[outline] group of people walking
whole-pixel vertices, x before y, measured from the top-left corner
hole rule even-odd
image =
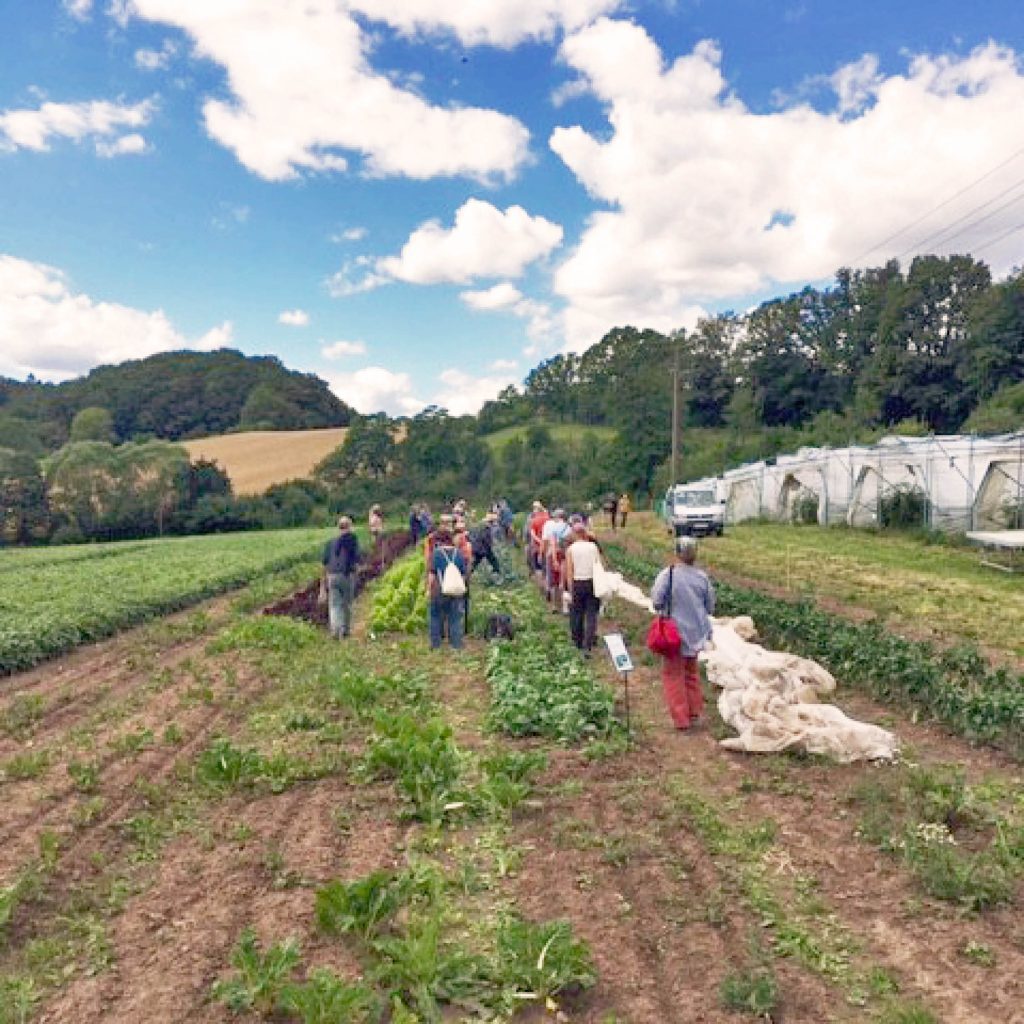
[[[431,649],[438,649],[446,637],[452,649],[461,649],[468,619],[469,585],[473,572],[485,560],[496,574],[501,568],[493,547],[499,538],[516,542],[511,508],[505,500],[495,503],[474,530],[469,528],[466,502],[458,501],[434,523],[426,505],[412,506],[409,522],[414,544],[423,539],[428,608],[428,630]],[[571,640],[586,658],[595,647],[601,602],[595,590],[595,577],[601,566],[601,551],[587,512],[569,514],[560,507],[549,513],[540,501],[534,501],[522,529],[527,565],[554,610],[568,614]],[[665,703],[675,728],[688,729],[703,714],[703,700],[697,656],[711,640],[715,593],[708,575],[696,566],[697,545],[693,537],[677,537],[674,562],[656,576],[650,598],[657,612],[671,617],[681,638],[680,647],[663,658],[662,680]],[[338,519],[338,534],[324,548],[321,596],[327,601],[331,635],[342,639],[350,635],[356,571],[360,556],[359,543],[348,515]],[[379,547],[384,525],[380,505],[371,507],[367,523],[375,547]],[[612,519],[625,526],[630,507],[627,495],[617,500]]]

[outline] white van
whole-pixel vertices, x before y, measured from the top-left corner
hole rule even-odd
[[[675,485],[666,492],[664,516],[676,537],[683,535],[701,536],[714,534],[720,536],[724,533],[726,502],[718,497],[718,489],[714,480],[706,480],[688,484]]]

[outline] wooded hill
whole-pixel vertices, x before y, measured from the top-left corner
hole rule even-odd
[[[62,386],[9,382],[0,383],[0,540],[142,535],[171,528],[186,532],[300,523],[344,509],[361,515],[372,500],[398,510],[413,500],[448,501],[464,495],[507,495],[518,509],[536,496],[553,504],[579,504],[612,490],[642,496],[661,493],[669,482],[673,364],[679,364],[683,480],[721,473],[732,466],[808,446],[866,443],[888,433],[1001,432],[1024,428],[1024,272],[994,284],[987,265],[968,256],[921,256],[904,271],[895,261],[878,268],[839,272],[833,284],[766,302],[745,315],[722,314],[670,334],[631,327],[617,327],[582,354],[563,354],[543,362],[474,416],[453,417],[434,407],[404,420],[355,415],[314,376],[291,373],[274,358],[248,359],[234,352],[172,354],[99,370]],[[239,500],[211,466],[190,467],[183,450],[109,443],[147,436],[174,439],[256,425],[281,429],[349,425],[344,442],[315,468],[312,481],[278,486],[263,498]],[[40,466],[37,456],[72,440]]]
[[[54,450],[70,439],[74,417],[85,409],[103,409],[110,415],[110,440],[118,443],[142,437],[172,440],[223,433],[234,429],[302,429],[347,426],[353,410],[331,393],[326,383],[316,376],[286,369],[276,357],[248,357],[227,348],[213,353],[177,352],[95,369],[85,377],[54,385],[35,381],[19,382],[0,378],[0,447],[40,454]]]

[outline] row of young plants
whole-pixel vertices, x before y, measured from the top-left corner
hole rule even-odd
[[[0,674],[15,672],[80,645],[113,634],[117,630],[178,609],[316,556],[324,541],[324,531],[308,529],[170,539],[146,544],[131,543],[100,557],[61,560],[28,565],[0,574]]]
[[[431,670],[443,671],[441,664],[417,669],[409,640],[333,645],[323,650],[324,662],[313,681],[319,694],[314,706],[292,706],[287,719],[324,735],[346,722],[349,751],[357,737],[361,750],[352,753],[351,780],[360,784],[391,783],[398,798],[398,815],[409,824],[404,869],[375,871],[354,881],[330,881],[318,888],[310,918],[317,932],[344,942],[362,965],[357,981],[305,963],[296,937],[261,945],[251,930],[244,931],[232,956],[233,973],[217,983],[212,993],[232,1010],[308,1024],[332,1022],[440,1022],[455,1009],[492,1019],[509,1019],[520,1007],[591,985],[596,980],[589,952],[565,922],[528,923],[495,889],[513,856],[504,846],[511,816],[530,794],[534,777],[547,765],[543,752],[501,749],[469,750],[458,744],[445,709],[433,696]],[[257,620],[241,624],[226,640],[229,645],[251,649],[267,672],[293,665],[305,643],[320,644],[322,638],[303,623]],[[205,753],[206,774],[236,776],[272,774],[273,761],[222,746]],[[417,555],[376,582],[375,592],[394,593],[412,563],[422,590],[422,561]],[[228,752],[224,772],[219,758]]]
[[[488,653],[486,673],[491,693],[490,726],[498,731],[514,737],[541,736],[565,744],[609,739],[620,734],[621,726],[614,713],[614,694],[595,674],[570,642],[565,617],[553,614],[524,572],[512,563],[507,549],[501,553],[502,572],[497,580],[480,588],[476,614],[482,619],[497,612],[511,616],[515,636],[495,642]]]
[[[969,739],[997,744],[1018,757],[1024,756],[1024,677],[1004,667],[993,668],[975,648],[965,645],[941,651],[926,642],[907,639],[889,631],[878,620],[856,623],[828,612],[807,601],[792,602],[751,589],[716,581],[719,615],[752,615],[760,636],[771,646],[795,651],[821,663],[844,683],[856,685],[883,700],[904,702],[922,710]],[[618,544],[608,544],[605,548],[617,568],[639,580],[648,580],[661,568],[656,562],[631,554]]]

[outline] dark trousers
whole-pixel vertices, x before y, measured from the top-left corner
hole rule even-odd
[[[500,574],[500,565],[493,551],[494,550],[482,550],[474,552],[471,571],[475,571],[480,562],[486,560],[490,564],[492,571],[496,574]]]
[[[573,644],[579,649],[588,651],[592,649],[596,640],[597,620],[600,604],[594,593],[593,580],[579,580],[572,583],[572,601],[570,609],[570,628]]]

